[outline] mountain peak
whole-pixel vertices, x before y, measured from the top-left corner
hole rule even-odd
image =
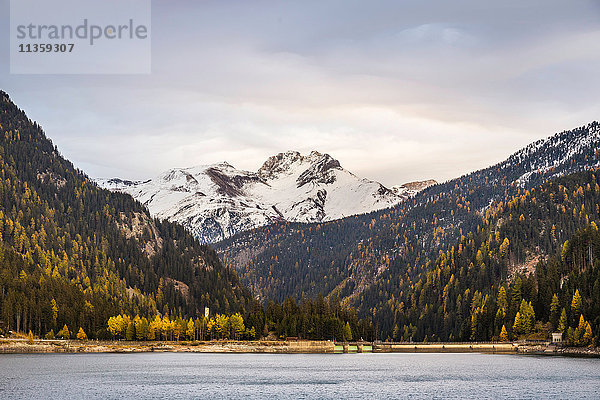
[[[334,159],[328,154],[326,154],[313,150],[307,155],[303,155],[297,151],[288,151],[277,154],[268,158],[258,171],[258,175],[263,179],[272,179],[277,177],[283,173],[289,172],[294,164],[310,164],[302,166],[306,168],[306,171],[313,169],[325,171],[331,168],[341,167],[338,161]]]
[[[338,161],[327,154],[323,155],[317,152],[311,152],[310,157],[315,157],[316,159],[297,179],[298,188],[312,181],[315,182],[329,184],[335,182],[336,178],[332,171],[335,169],[341,169],[341,165]]]
[[[259,176],[263,179],[267,179],[272,178],[285,171],[289,169],[292,164],[302,159],[302,155],[296,151],[286,151],[269,157],[263,164],[258,171]]]
[[[147,207],[155,217],[168,219],[179,223],[186,227],[203,242],[215,242],[244,231],[283,220],[293,222],[322,222],[394,206],[417,192],[415,191],[394,192],[373,181],[360,178],[342,168],[339,162],[328,154],[314,151],[304,155],[297,151],[286,151],[269,157],[257,172],[238,170],[225,162],[209,165],[171,169],[153,180],[145,182],[132,182],[121,180],[97,180],[101,186],[130,194]]]
[[[216,168],[235,168],[233,165],[226,161],[224,161],[211,165],[211,167]]]

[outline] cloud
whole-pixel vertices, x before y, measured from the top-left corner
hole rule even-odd
[[[148,76],[9,76],[6,59],[0,60],[0,86],[41,125],[69,158],[93,176],[149,177],[171,167],[227,161],[241,168],[256,170],[269,155],[290,149],[329,152],[352,172],[392,185],[415,179],[447,179],[496,162],[533,140],[598,119],[600,112],[600,77],[600,8],[595,1],[566,2],[557,0],[509,1],[494,3],[475,1],[371,1],[321,1],[289,2],[155,1],[153,13],[153,74]],[[0,31],[6,31],[7,17],[0,17]],[[0,42],[0,51],[6,52],[8,43]]]

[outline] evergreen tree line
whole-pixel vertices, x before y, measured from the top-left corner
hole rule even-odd
[[[599,219],[600,189],[598,185],[598,170],[572,174],[530,190],[488,209],[483,224],[474,231],[462,236],[449,250],[439,252],[435,260],[423,258],[427,270],[414,278],[403,276],[394,280],[378,282],[363,294],[359,301],[370,302],[374,299],[364,298],[378,291],[391,294],[387,301],[377,303],[374,317],[382,333],[381,339],[400,340],[482,341],[519,338],[548,339],[551,331],[563,331],[568,344],[588,345],[594,343],[600,330],[600,239],[596,223]]]
[[[211,317],[204,316],[195,318],[178,316],[171,319],[168,315],[145,316],[122,314],[112,316],[108,319],[105,331],[99,337],[103,339],[146,340],[207,340],[220,339],[251,340],[269,338],[278,340],[293,337],[301,339],[345,341],[358,340],[373,340],[375,334],[373,325],[370,321],[358,318],[355,310],[342,306],[338,299],[334,298],[328,301],[320,295],[316,300],[304,299],[298,304],[290,297],[282,303],[270,301],[263,307],[260,302],[255,301],[248,312],[242,311],[231,315],[217,314]],[[67,324],[57,333],[52,329],[44,336],[49,339],[67,339],[74,338]],[[78,335],[87,340],[88,336],[80,326]]]
[[[240,283],[236,273],[222,266],[215,252],[207,246],[203,246],[180,226],[151,218],[147,210],[129,196],[101,189],[60,155],[56,147],[45,136],[42,129],[13,104],[4,92],[0,92],[0,330],[27,332],[31,329],[38,337],[52,330],[57,333],[65,325],[82,328],[91,337],[97,337],[105,331],[107,318],[123,313],[130,315],[177,315],[200,316],[206,306],[217,312],[233,314],[252,302],[251,293]]]
[[[600,330],[594,292],[596,277],[570,275],[583,262],[587,263],[587,271],[594,271],[592,247],[577,248],[578,263],[562,260],[563,247],[572,245],[578,231],[599,219],[598,171],[588,171],[589,166],[597,165],[600,155],[597,135],[590,134],[600,129],[596,122],[586,127],[558,134],[543,145],[537,144],[497,165],[430,188],[394,208],[320,224],[276,224],[238,235],[217,245],[226,264],[238,267],[242,280],[259,293],[276,298],[315,293],[338,296],[357,308],[359,315],[372,317],[376,324],[377,338],[384,340],[498,340],[503,325],[510,339],[523,336],[520,322],[513,335],[514,321],[523,299],[511,304],[499,327],[492,324],[498,311],[495,302],[501,284],[508,292],[520,275],[526,290],[535,286],[535,292],[524,297],[536,316],[533,326],[547,324],[551,298],[556,294],[568,315],[570,302],[577,288],[592,307],[583,317],[595,334]],[[579,151],[569,156],[567,147],[553,146],[559,142],[579,141],[591,137]],[[539,160],[546,160],[556,167],[530,172]],[[546,330],[533,329],[546,339],[549,330],[555,326],[546,325]],[[575,331],[580,323],[569,316],[569,324]],[[256,247],[251,257],[242,249]],[[558,180],[553,176],[572,173]],[[580,279],[585,281],[584,285],[574,284]]]
[[[337,298],[333,298],[328,301],[321,296],[314,300],[304,298],[298,303],[292,298],[288,298],[282,303],[270,301],[264,306],[256,300],[247,312],[243,310],[231,315],[219,314],[209,317],[184,318],[179,316],[170,320],[168,316],[145,317],[121,315],[111,317],[108,322],[108,333],[114,338],[130,340],[203,340],[222,339],[251,340],[268,338],[279,340],[294,337],[299,339],[344,341],[359,340],[374,340],[374,325],[366,319],[358,319],[355,309],[343,307]]]
[[[239,234],[216,245],[225,264],[238,271],[243,282],[262,298],[271,298],[283,301],[288,295],[298,299],[303,295],[313,297],[320,293],[326,296],[335,295],[355,306],[361,315],[372,316],[374,308],[381,308],[377,304],[387,302],[391,296],[398,297],[400,292],[386,283],[409,275],[409,281],[416,282],[431,265],[440,250],[447,252],[461,236],[477,231],[489,207],[507,201],[526,192],[557,176],[583,171],[598,165],[600,159],[599,124],[595,122],[586,126],[557,134],[547,140],[533,144],[496,165],[426,189],[395,207],[367,214],[352,216],[339,220],[313,224],[291,223],[278,223]],[[391,332],[390,324],[381,320],[382,332]],[[523,256],[515,249],[510,253],[514,257]],[[570,235],[575,231],[570,230],[555,234]],[[576,152],[568,143],[577,143]],[[544,241],[550,236],[544,232]],[[551,164],[553,168],[541,168]],[[514,245],[525,246],[518,241]]]

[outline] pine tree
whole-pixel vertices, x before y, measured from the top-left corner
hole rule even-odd
[[[578,288],[574,293],[571,304],[571,309],[574,320],[577,320],[581,314],[582,310],[582,298],[580,294]]]
[[[517,277],[513,283],[513,284],[511,288],[511,309],[513,312],[518,309],[520,303],[521,303],[522,299],[521,295],[522,283],[521,277]]]
[[[174,327],[174,331],[176,338],[177,341],[179,341],[181,337],[184,337],[186,333],[187,329],[187,323],[182,317],[178,317],[174,322],[175,322]]]
[[[563,245],[561,254],[561,258],[563,262],[566,262],[566,258],[569,252],[570,246],[570,244],[568,240],[566,240]]]
[[[55,327],[56,325],[58,313],[58,307],[55,299],[53,298],[51,301],[52,320],[52,326]]]
[[[81,326],[76,336],[78,340],[85,341],[89,340],[88,339],[87,335]]]
[[[573,330],[573,328],[569,326],[566,333],[566,340],[568,345],[573,346],[571,345],[576,345],[576,341],[577,341],[575,330]]]
[[[162,332],[162,319],[157,314],[154,319],[149,323],[148,338],[148,340],[160,340]]]
[[[531,302],[527,302],[523,299],[520,306],[518,314],[520,318],[518,329],[519,327],[518,333],[523,334],[528,334],[534,326],[535,320],[535,316],[533,308]]]
[[[558,324],[558,331],[564,333],[567,328],[568,324],[566,311],[564,307],[561,312],[561,313]]]
[[[347,342],[352,340],[352,334],[350,326],[348,322],[346,322],[343,332],[343,339],[346,343]]]
[[[256,337],[256,331],[254,326],[252,326],[252,328],[246,331],[246,334],[249,340],[254,340]]]
[[[506,329],[504,325],[502,325],[501,333],[500,334],[499,339],[501,342],[505,342],[508,341],[508,334]]]
[[[229,319],[227,315],[221,314],[217,314],[215,318],[215,322],[214,327],[218,338],[228,338],[228,331]]]
[[[553,329],[557,329],[558,323],[560,316],[560,306],[558,296],[554,293],[550,306],[550,322],[552,325]]]
[[[508,306],[506,290],[504,286],[501,286],[498,293],[497,300],[497,305],[499,309],[504,309],[505,313],[508,307]]]
[[[66,323],[61,330],[57,333],[57,336],[67,340],[70,339],[71,335],[71,334],[67,325]]]
[[[400,328],[397,324],[394,326],[393,333],[393,340],[396,341],[400,341],[401,332]]]
[[[118,320],[117,317],[110,317],[107,324],[107,328],[109,332],[110,333],[114,336],[113,337],[117,335],[119,332],[118,324]]]
[[[501,257],[504,258],[508,255],[508,251],[510,246],[510,243],[508,238],[505,238],[500,246],[499,251]]]
[[[523,319],[520,313],[521,312],[517,312],[515,318],[513,326],[513,330],[514,334],[519,335],[523,333],[524,333],[524,326]]]
[[[580,315],[578,326],[579,331],[583,334],[583,333],[585,330],[587,322],[585,320],[583,316],[584,315]]]
[[[504,321],[506,316],[506,312],[504,308],[499,307],[496,313],[495,319],[494,321],[496,332],[498,332],[504,324]]]
[[[585,331],[582,340],[582,344],[586,346],[590,346],[592,343],[593,336],[592,335],[592,330],[590,324],[588,323],[590,322],[586,323]]]
[[[133,321],[130,321],[126,329],[126,335],[125,337],[127,341],[131,341],[135,339],[135,326]]]
[[[140,318],[136,316],[138,318],[134,318],[134,324],[136,335],[136,339],[139,340],[144,340],[148,339],[149,329],[149,325],[148,320],[144,317]]]
[[[195,335],[196,329],[195,331],[195,326],[194,322],[191,317],[187,323],[186,335],[189,340],[194,340],[196,339]]]
[[[239,339],[240,335],[245,331],[244,321],[242,316],[238,313],[235,314],[229,317],[229,323],[231,327],[231,334],[235,339]]]
[[[536,319],[535,314],[535,312],[531,302],[527,302],[527,311],[528,325],[528,329],[527,333],[531,332],[535,326]]]

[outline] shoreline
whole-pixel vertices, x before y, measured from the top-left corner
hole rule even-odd
[[[300,341],[296,342],[280,341],[182,341],[178,342],[164,341],[146,341],[142,342],[132,341],[96,341],[92,340],[84,342],[76,340],[34,340],[33,344],[29,344],[26,339],[1,339],[0,344],[0,354],[73,353],[135,353],[158,352],[217,353],[262,353],[285,354],[315,354],[334,353],[334,343],[326,341]]]
[[[570,356],[600,357],[600,348],[558,347],[552,344],[502,343],[371,343],[364,342],[352,343],[337,343],[330,341],[313,341],[309,340],[289,341],[201,341],[155,342],[99,341],[57,340],[34,340],[32,345],[25,339],[0,339],[0,354],[33,354],[56,353],[134,353],[157,352],[206,353],[256,353],[279,354],[325,354],[348,353],[473,353],[539,355]]]

